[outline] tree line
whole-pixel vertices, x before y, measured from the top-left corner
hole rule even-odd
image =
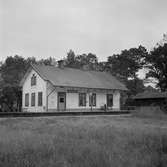
[[[89,70],[103,71],[109,73],[114,76],[119,80],[124,83],[129,90],[127,93],[129,98],[133,96],[140,92],[144,91],[145,87],[144,84],[146,81],[152,82],[156,82],[156,87],[162,91],[167,91],[167,43],[166,36],[165,34],[163,40],[159,43],[149,52],[144,46],[140,46],[133,48],[122,50],[120,54],[114,54],[108,57],[106,61],[98,61],[98,57],[92,53],[78,55],[77,56],[73,50],[69,50],[66,57],[64,58],[65,66],[67,67],[81,69],[85,67]],[[21,89],[19,83],[29,67],[31,63],[37,64],[52,65],[56,66],[57,62],[55,58],[51,57],[46,59],[36,60],[33,56],[26,59],[18,55],[7,57],[5,61],[0,63],[0,102],[1,110],[4,105],[11,111],[20,110],[21,108],[21,100],[22,102]],[[147,73],[144,79],[139,79],[138,72],[142,69],[146,69]]]

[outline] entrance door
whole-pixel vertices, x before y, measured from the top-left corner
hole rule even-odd
[[[66,108],[66,93],[64,92],[58,92],[58,109],[59,111],[67,109]]]
[[[107,107],[112,107],[113,105],[113,94],[107,94]]]

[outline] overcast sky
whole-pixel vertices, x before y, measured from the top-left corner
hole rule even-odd
[[[106,58],[115,53],[120,53],[121,50],[136,47],[141,44],[142,45],[149,49],[162,39],[162,35],[167,32],[167,0],[0,0],[0,61],[5,59],[8,56],[17,54],[26,57],[34,56],[38,59],[42,58],[46,58],[50,56],[59,59],[65,57],[69,49],[73,49],[76,54],[88,53],[90,52],[96,54],[100,61],[108,59]]]

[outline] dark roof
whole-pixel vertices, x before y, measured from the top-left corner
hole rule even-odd
[[[158,98],[156,99],[163,98],[167,98],[167,92],[151,92],[145,91],[145,92],[137,94],[134,98],[135,99],[153,99]]]
[[[52,66],[38,65],[32,65],[32,68],[45,80],[46,80],[50,81],[53,85],[58,86],[80,87],[85,88],[93,88],[108,89],[127,90],[127,88],[114,77],[113,76],[109,74],[104,72],[90,71],[86,71],[78,69],[70,68],[60,68]]]

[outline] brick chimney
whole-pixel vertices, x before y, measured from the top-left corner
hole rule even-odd
[[[64,68],[64,64],[65,64],[64,60],[59,60],[58,63],[58,67],[62,69]]]
[[[82,69],[85,71],[88,71],[89,69],[89,65],[85,64],[87,65],[83,65]]]

